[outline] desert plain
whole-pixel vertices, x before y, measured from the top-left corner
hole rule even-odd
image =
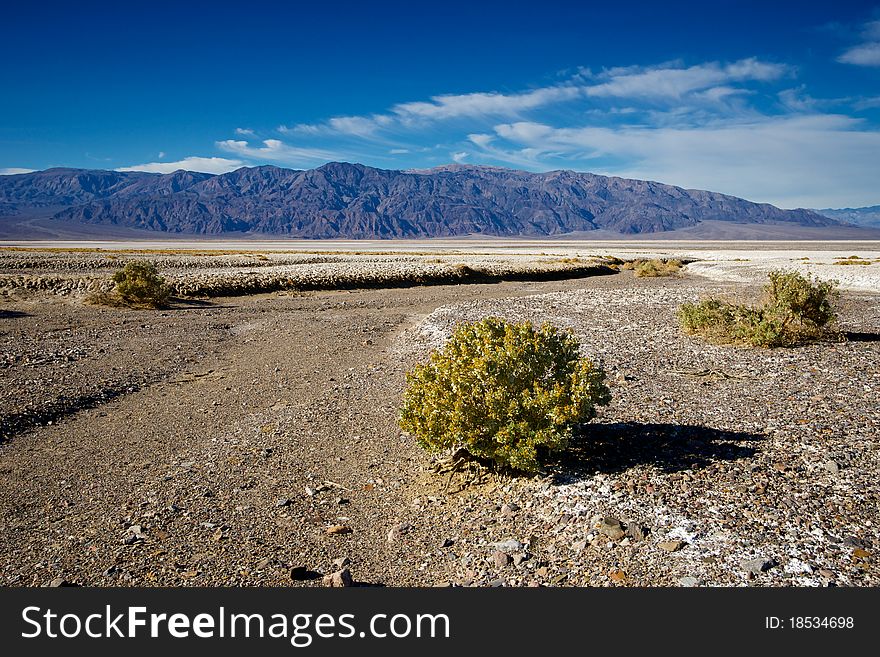
[[[880,242],[635,242],[483,240],[341,242],[6,242],[0,249],[0,325],[2,388],[0,395],[0,584],[11,586],[320,586],[323,576],[348,567],[356,584],[381,586],[877,586],[880,576]],[[553,323],[574,333],[585,355],[603,365],[613,398],[596,419],[577,429],[572,449],[531,478],[461,466],[425,452],[396,426],[405,372],[442,344],[457,323],[489,316]],[[793,269],[839,282],[839,337],[807,346],[772,350],[711,344],[680,332],[675,309],[709,294],[754,303],[772,269]],[[170,307],[155,311],[88,304],[89,295],[109,288],[111,273],[133,258],[154,261],[177,295]],[[619,259],[675,257],[687,262],[677,276],[644,279],[613,265]]]

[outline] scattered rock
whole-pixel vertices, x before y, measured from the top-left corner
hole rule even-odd
[[[494,547],[499,551],[510,553],[519,551],[523,549],[523,544],[517,540],[510,538],[512,539],[507,539],[491,544]]]
[[[351,528],[345,525],[338,524],[326,527],[325,532],[330,535],[340,535],[349,534],[353,532]]]
[[[333,588],[352,587],[353,585],[353,580],[348,568],[343,568],[342,570],[335,572],[324,577],[323,582],[324,586]]]
[[[679,540],[672,540],[659,543],[658,546],[663,550],[670,553],[676,552],[684,547],[685,543]]]
[[[691,576],[686,576],[679,578],[678,583],[683,587],[696,587],[700,585],[700,581],[696,578]]]
[[[393,543],[401,539],[402,535],[406,533],[411,527],[409,524],[404,523],[397,525],[393,526],[389,531],[387,535],[387,540],[389,543]]]
[[[599,522],[598,529],[599,532],[613,541],[620,540],[626,534],[622,524],[618,519],[610,517],[605,517]]]
[[[635,522],[631,522],[626,524],[626,535],[635,541],[641,541],[645,539],[651,530],[645,525]]]
[[[837,462],[833,461],[834,460],[829,460],[822,464],[822,467],[830,473],[830,474],[835,475],[839,474],[840,468]]]
[[[750,574],[754,575],[758,575],[769,570],[779,564],[774,559],[756,558],[754,559],[740,561],[740,565],[741,569]]]
[[[275,507],[286,507],[291,505],[292,504],[292,500],[288,498],[278,498],[275,503]]]
[[[347,566],[351,564],[351,560],[347,557],[341,557],[334,560],[333,565],[338,569],[336,570],[341,570]]]
[[[513,515],[520,510],[520,506],[513,502],[502,505],[501,510],[501,514],[505,516],[509,516]]]
[[[511,562],[511,556],[504,552],[500,550],[496,550],[492,555],[491,559],[496,567],[500,569],[508,566]]]
[[[79,585],[71,582],[61,577],[57,577],[52,580],[43,586],[49,588],[68,587],[79,587]]]

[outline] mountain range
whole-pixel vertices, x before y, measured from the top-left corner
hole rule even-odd
[[[860,208],[829,209],[817,210],[818,213],[840,221],[860,226],[871,228],[880,228],[880,205]]]
[[[686,189],[660,183],[563,170],[537,173],[482,166],[451,165],[425,170],[384,170],[357,164],[333,162],[314,169],[298,170],[269,166],[247,167],[219,175],[182,171],[167,174],[74,169],[55,169],[0,177],[0,217],[40,217],[56,224],[145,230],[168,234],[210,235],[249,234],[306,238],[425,238],[469,235],[538,237],[597,231],[623,235],[651,234],[694,227],[704,221],[774,226],[823,227],[842,226],[835,218],[807,209],[787,210],[718,193]]]

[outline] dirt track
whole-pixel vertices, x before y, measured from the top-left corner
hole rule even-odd
[[[680,335],[674,324],[675,303],[708,291],[750,295],[756,290],[697,278],[637,279],[626,273],[569,281],[262,295],[184,303],[162,312],[99,308],[52,296],[6,302],[0,312],[0,338],[4,346],[2,414],[6,440],[0,449],[0,583],[18,586],[64,581],[88,585],[316,585],[346,557],[356,582],[376,585],[591,585],[799,584],[878,585],[880,402],[880,311],[876,295],[848,295],[841,316],[857,341],[774,352],[710,346]],[[430,473],[428,456],[397,430],[396,419],[405,368],[421,357],[451,321],[487,313],[552,320],[572,328],[608,369],[615,401],[588,430],[594,439],[570,462],[554,466],[549,479],[488,478],[475,483]],[[626,535],[604,519],[620,519]],[[335,525],[351,533],[327,533]]]

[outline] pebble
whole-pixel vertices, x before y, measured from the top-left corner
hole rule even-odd
[[[324,586],[333,588],[352,587],[354,583],[348,567],[328,575],[323,578],[323,582]]]
[[[491,558],[496,567],[500,569],[508,566],[511,562],[511,556],[501,550],[497,550],[492,554]]]
[[[671,540],[659,543],[659,547],[663,550],[670,553],[675,552],[681,549],[685,546],[684,542],[676,540]]]
[[[839,467],[838,463],[832,460],[830,460],[823,463],[823,466],[830,474],[835,475],[839,474],[840,467]]]
[[[512,539],[507,539],[491,544],[499,551],[510,553],[519,551],[523,549],[523,544],[517,540],[510,538]]]
[[[336,524],[338,525],[334,525],[328,526],[325,530],[326,533],[332,535],[338,535],[349,534],[353,532],[351,528],[345,525]]]
[[[622,524],[618,519],[610,517],[605,517],[599,522],[598,527],[599,532],[613,541],[621,539],[625,534]]]
[[[777,565],[776,561],[772,559],[758,558],[740,561],[740,565],[741,569],[752,575],[757,575],[770,570]]]
[[[633,541],[643,541],[651,530],[645,525],[635,522],[627,523],[626,533]]]

